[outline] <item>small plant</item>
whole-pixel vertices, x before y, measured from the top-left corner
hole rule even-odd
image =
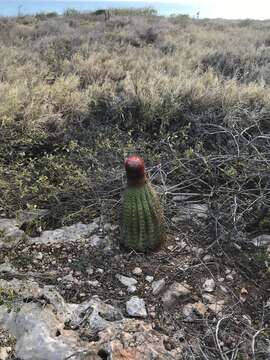
[[[122,244],[128,248],[140,251],[144,251],[153,250],[157,248],[161,245],[165,238],[164,229],[163,212],[157,194],[150,184],[145,173],[144,160],[137,156],[131,156],[126,160],[125,165],[127,177],[127,187],[124,194],[123,205],[122,234]]]

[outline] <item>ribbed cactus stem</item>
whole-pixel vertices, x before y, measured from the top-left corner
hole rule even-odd
[[[148,181],[145,171],[144,163],[143,159],[137,156],[132,156],[127,159],[125,163],[127,178],[127,187],[125,190],[123,200],[122,229],[122,242],[125,247],[140,251],[146,251],[153,250],[159,247],[165,238],[163,214],[158,196]]]

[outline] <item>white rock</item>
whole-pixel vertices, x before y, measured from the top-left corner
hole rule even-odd
[[[208,254],[204,256],[202,260],[205,262],[211,261],[212,260],[212,256]]]
[[[233,281],[233,279],[234,279],[232,274],[228,274],[227,276],[226,274],[226,279],[229,281]]]
[[[67,282],[74,282],[74,277],[72,276],[72,272],[67,275],[63,277],[63,280]]]
[[[20,230],[18,226],[17,221],[14,219],[0,219],[0,248],[10,248],[16,245],[22,240],[27,240],[27,237],[23,230]]]
[[[133,293],[136,291],[136,287],[135,285],[137,284],[137,280],[133,278],[128,277],[118,274],[117,273],[116,277],[123,285],[127,287],[128,292]]]
[[[95,222],[87,224],[79,223],[70,226],[66,226],[55,230],[49,230],[42,233],[40,237],[31,238],[29,241],[32,243],[39,243],[43,244],[50,243],[61,243],[72,242],[77,240],[90,238],[90,235],[94,233],[98,229],[98,225]]]
[[[224,305],[222,304],[216,303],[212,303],[214,304],[209,304],[208,306],[211,311],[215,313],[218,317],[221,317],[222,316],[222,312]]]
[[[191,294],[191,289],[188,285],[184,284],[185,285],[175,282],[174,282],[164,294],[162,297],[162,301],[164,305],[164,307],[168,309],[169,308],[173,306],[179,299],[184,298]]]
[[[151,283],[154,279],[154,277],[152,276],[147,275],[145,278],[147,282]]]
[[[136,296],[133,296],[126,304],[126,310],[129,316],[140,317],[144,318],[147,317],[147,313],[144,300]]]
[[[157,295],[161,293],[165,286],[165,279],[162,279],[152,282],[151,287],[152,287],[152,291],[153,295]]]
[[[190,203],[192,204],[187,204],[183,206],[179,206],[178,210],[180,215],[172,218],[173,223],[178,223],[184,221],[192,220],[195,217],[204,220],[208,218],[208,206],[204,204],[194,204]]]
[[[183,193],[183,194],[175,196],[172,198],[172,201],[177,202],[183,202],[187,200],[189,197],[190,199],[190,195],[186,194]]]
[[[214,279],[208,279],[204,282],[203,287],[203,291],[207,292],[211,292],[210,293],[214,291],[215,289],[215,285],[216,287]]]
[[[9,354],[11,351],[12,350],[11,347],[0,347],[0,360],[7,360],[9,356]]]
[[[136,275],[141,275],[142,273],[142,269],[138,267],[135,267],[132,271],[133,274]]]
[[[193,322],[195,318],[194,313],[194,311],[193,304],[189,303],[184,306],[182,311],[184,318],[183,320],[186,322]]]
[[[228,290],[225,286],[221,285],[220,288],[222,292],[226,294],[227,292],[228,294]]]
[[[104,239],[103,239],[97,235],[93,235],[93,237],[92,235],[89,242],[90,246],[98,248],[96,247],[100,247],[104,245]]]
[[[4,273],[15,274],[17,273],[17,269],[11,264],[10,264],[7,259],[6,262],[1,264],[0,267],[0,273]]]
[[[93,268],[91,266],[86,269],[86,273],[89,275],[92,275],[94,272]]]
[[[43,254],[40,252],[34,257],[38,260],[42,260],[43,258]]]
[[[105,233],[107,233],[111,231],[111,224],[110,223],[106,223],[106,225],[105,223],[103,228]]]

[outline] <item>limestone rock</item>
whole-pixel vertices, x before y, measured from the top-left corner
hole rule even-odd
[[[91,246],[96,248],[101,247],[105,245],[104,239],[103,239],[97,235],[93,235],[93,237],[92,235],[89,241],[89,243]]]
[[[184,319],[182,319],[186,322],[192,322],[194,321],[196,317],[195,317],[193,304],[189,303],[184,306],[182,311]]]
[[[25,235],[24,231],[20,229],[15,219],[0,219],[0,248],[11,248],[16,245],[22,240],[27,240],[27,236]]]
[[[17,273],[17,269],[11,264],[7,261],[1,264],[0,265],[0,273],[7,273],[13,275]]]
[[[178,211],[179,209],[179,215],[172,218],[172,221],[175,223],[192,220],[195,218],[202,220],[206,220],[208,217],[208,206],[205,204],[194,204],[190,203],[192,204],[187,204],[183,206],[179,206]]]
[[[127,287],[128,292],[133,293],[136,291],[136,287],[135,285],[137,284],[137,280],[133,278],[124,276],[119,274],[117,274],[116,277],[123,285]]]
[[[31,238],[29,243],[39,243],[43,244],[52,243],[70,242],[82,239],[87,239],[98,229],[98,225],[95,222],[87,224],[79,223],[54,230],[48,230],[43,232],[40,237]]]
[[[165,286],[165,279],[163,279],[155,281],[151,284],[152,290],[153,295],[157,295],[161,293]]]
[[[152,329],[151,325],[141,320],[129,319],[124,319],[120,310],[103,302],[96,296],[81,304],[68,304],[52,286],[39,287],[36,283],[29,280],[23,281],[17,280],[7,281],[0,279],[0,286],[4,289],[12,289],[14,294],[14,303],[11,309],[5,305],[0,305],[0,327],[16,338],[15,357],[24,360],[63,360],[69,358],[76,360],[99,360],[105,356],[112,359],[139,360],[159,359],[169,360],[174,359],[181,360],[181,351],[180,347],[168,352],[163,343],[169,339],[165,336]],[[144,301],[138,298],[136,301],[139,306],[133,316],[147,316]],[[97,340],[91,342],[82,340],[81,335],[81,329],[89,335],[96,335]],[[67,323],[71,330],[66,330]],[[24,299],[31,300],[25,303]]]
[[[141,318],[147,317],[147,313],[144,300],[136,296],[133,296],[126,304],[126,309],[127,313],[131,316],[138,317],[143,317]]]
[[[12,349],[9,347],[0,347],[0,360],[7,360]]]
[[[162,302],[163,302],[165,308],[169,308],[175,305],[180,299],[184,299],[190,295],[191,293],[191,289],[188,285],[175,282],[174,282],[164,294],[162,298]]]
[[[215,290],[215,285],[216,287],[214,279],[209,279],[205,280],[205,281],[203,285],[203,291],[211,293],[212,292]]]
[[[138,276],[142,274],[142,269],[138,267],[135,267],[132,271],[133,274]]]
[[[196,302],[198,303],[191,303],[187,304],[183,307],[183,311],[184,321],[188,322],[192,322],[198,318],[200,317],[204,317],[208,309],[207,306],[200,302]]]
[[[168,351],[164,346],[164,344],[168,339],[166,336],[159,333],[152,328],[151,324],[148,324],[141,320],[126,319],[121,322],[114,323],[99,333],[100,340],[96,343],[91,343],[90,346],[97,352],[106,355],[108,359],[138,360],[162,359],[163,360],[178,360],[182,359],[182,352],[180,348],[177,348],[172,351]]]

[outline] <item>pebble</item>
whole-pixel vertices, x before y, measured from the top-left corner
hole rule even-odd
[[[194,247],[193,246],[192,250],[196,255],[196,256],[200,257],[204,252],[204,250],[202,248]]]
[[[203,317],[207,311],[207,309],[206,305],[200,302],[196,302],[198,303],[193,304],[194,309],[197,314]]]
[[[212,256],[208,254],[204,256],[202,260],[205,262],[210,261],[212,260]]]
[[[137,290],[135,285],[137,284],[137,280],[133,278],[124,276],[119,274],[117,274],[116,277],[121,283],[127,287],[128,292],[133,293]]]
[[[216,284],[215,286],[215,282],[214,279],[209,279],[205,280],[205,281],[203,285],[203,291],[208,292],[213,292],[215,288]]]
[[[152,276],[147,275],[145,278],[147,282],[151,283],[154,279],[154,277]]]
[[[141,275],[142,273],[142,269],[138,267],[135,267],[132,271],[133,274],[136,275]]]
[[[157,295],[161,293],[165,286],[165,279],[160,279],[162,280],[159,280],[152,282],[151,287],[152,285],[152,291],[153,295]]]
[[[110,223],[106,223],[103,228],[105,233],[107,233],[111,231],[111,224]]]
[[[232,280],[234,279],[232,274],[228,274],[227,276],[226,274],[226,280],[230,281],[234,281]]]
[[[0,360],[7,360],[9,358],[9,354],[12,350],[12,348],[10,347],[0,347]]]
[[[42,260],[43,259],[43,255],[40,251],[36,256],[35,258],[38,260]]]
[[[96,287],[100,286],[100,283],[96,280],[92,280],[94,281],[87,281],[88,284],[94,287]]]
[[[164,307],[168,309],[169,308],[173,306],[180,298],[184,298],[191,294],[191,289],[188,285],[184,284],[179,284],[181,283],[174,282],[164,294],[162,298],[162,301],[164,305]]]
[[[63,277],[63,280],[70,282],[73,282],[74,280],[73,275],[72,277],[72,272],[67,275]]]
[[[86,270],[86,272],[88,275],[92,275],[94,272],[93,268],[92,267],[88,267]]]
[[[182,312],[184,317],[184,321],[187,322],[193,322],[195,319],[193,311],[194,310],[193,305],[194,304],[188,303],[190,304],[186,304],[183,308]]]
[[[220,288],[223,293],[228,293],[228,291],[226,287],[222,285],[221,284]]]
[[[208,305],[209,309],[213,312],[219,317],[223,316],[222,315],[223,305],[224,307],[223,303],[225,302],[221,301],[218,301],[220,302],[213,303]]]
[[[136,296],[133,296],[126,304],[126,310],[128,314],[129,315],[131,316],[144,318],[147,317],[147,313],[144,300]]]

